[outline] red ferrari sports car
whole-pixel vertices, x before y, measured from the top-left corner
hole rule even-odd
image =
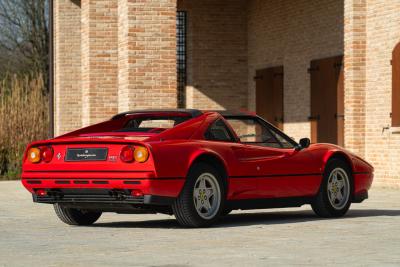
[[[304,138],[298,143],[258,116],[245,113],[232,113],[225,111],[203,111],[187,109],[153,110],[135,111],[118,114],[110,120],[69,133],[50,140],[35,142],[28,146],[23,161],[22,183],[32,193],[34,202],[53,204],[57,215],[64,222],[71,225],[92,225],[105,212],[128,213],[160,213],[173,214],[181,225],[189,227],[202,227],[211,225],[220,217],[236,209],[249,209],[295,207],[310,204],[317,215],[324,217],[340,217],[347,212],[352,202],[358,203],[366,199],[373,179],[373,167],[362,159],[338,146],[327,144],[310,144],[310,139]]]

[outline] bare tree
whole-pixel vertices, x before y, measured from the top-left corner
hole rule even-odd
[[[48,0],[0,0],[0,61],[8,66],[1,66],[17,72],[42,73],[47,81],[48,63],[48,46],[49,42],[48,31]]]

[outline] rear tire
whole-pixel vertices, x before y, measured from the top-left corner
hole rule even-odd
[[[100,212],[94,212],[84,211],[72,208],[67,208],[57,203],[55,204],[54,205],[54,209],[59,219],[63,222],[69,225],[82,225],[84,226],[91,225],[99,219],[102,213]]]
[[[179,224],[185,227],[206,227],[211,225],[217,221],[221,215],[225,202],[225,187],[222,180],[221,175],[215,168],[208,164],[204,163],[196,163],[191,169],[187,178],[187,180],[178,198],[177,198],[172,206],[173,212]]]
[[[311,204],[313,210],[318,216],[327,218],[344,216],[350,207],[353,196],[353,179],[351,170],[347,163],[340,159],[335,158],[328,161],[324,173],[322,182],[318,194]]]

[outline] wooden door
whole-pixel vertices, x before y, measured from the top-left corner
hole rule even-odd
[[[392,107],[392,111],[391,115],[392,119],[392,127],[400,127],[400,43],[398,44],[397,44],[393,51],[392,56]]]
[[[320,59],[311,61],[309,72],[311,76],[311,115],[309,119],[311,122],[311,139],[313,143],[331,143],[343,146],[344,144],[344,82],[342,60],[343,62],[343,56],[337,56],[335,57]]]
[[[256,110],[257,114],[265,119],[278,128],[283,130],[284,116],[284,102],[284,95],[283,66],[279,66],[258,70],[256,72]]]

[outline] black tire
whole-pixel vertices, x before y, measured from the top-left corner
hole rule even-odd
[[[80,225],[84,226],[91,225],[99,219],[102,213],[100,212],[96,212],[82,211],[77,209],[71,208],[67,208],[57,203],[55,204],[54,205],[54,209],[59,219],[63,222],[69,225]]]
[[[178,222],[181,226],[188,227],[207,227],[211,225],[217,221],[220,217],[225,203],[226,193],[225,187],[220,173],[212,166],[206,163],[196,163],[190,170],[188,175],[187,180],[179,196],[175,201],[172,206],[173,212]],[[210,173],[217,179],[219,188],[221,193],[221,198],[220,204],[216,213],[214,217],[207,219],[202,218],[198,213],[195,207],[193,196],[194,188],[197,180],[203,173]]]
[[[328,161],[324,172],[323,179],[319,191],[317,195],[311,204],[313,210],[318,216],[328,218],[337,217],[341,217],[345,215],[349,209],[353,198],[354,187],[352,174],[350,166],[344,161],[337,158],[335,158]],[[350,189],[349,194],[347,201],[342,208],[335,208],[331,203],[329,199],[328,186],[328,182],[330,175],[334,170],[339,168],[344,171],[347,175]]]

